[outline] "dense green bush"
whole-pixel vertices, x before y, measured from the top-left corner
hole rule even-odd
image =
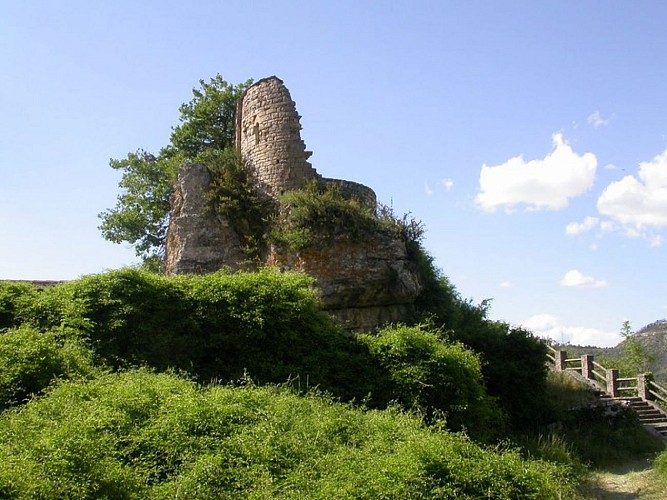
[[[366,401],[368,407],[384,407],[392,400],[423,412],[429,419],[439,412],[446,412],[449,427],[456,429],[466,427],[474,437],[484,439],[489,429],[502,430],[502,425],[486,426],[489,417],[501,422],[484,392],[485,385],[514,423],[535,423],[544,375],[541,345],[522,332],[486,320],[481,312],[463,301],[449,300],[458,323],[446,323],[448,335],[481,353],[483,384],[479,377],[479,361],[459,346],[448,346],[441,336],[405,327],[385,330],[377,337],[348,338],[330,317],[321,311],[308,276],[265,269],[255,273],[217,274],[168,278],[138,270],[128,269],[87,277],[44,290],[22,304],[21,315],[31,326],[45,332],[58,328],[77,330],[108,365],[118,368],[145,364],[159,370],[172,369],[185,370],[200,381],[235,381],[247,374],[258,383],[281,383],[291,379],[297,388],[319,387],[344,400]]]
[[[247,373],[258,383],[290,381],[302,389],[319,386],[344,399],[362,401],[369,395],[387,390],[385,373],[369,355],[367,348],[345,335],[332,318],[319,310],[317,299],[309,287],[313,280],[304,275],[265,269],[257,273],[217,274],[168,278],[143,271],[128,269],[87,277],[49,289],[37,295],[25,314],[30,325],[43,331],[64,327],[79,330],[101,358],[112,367],[148,365],[160,370],[172,368],[186,371],[202,381],[217,380],[236,381]],[[376,405],[391,398],[375,398]]]
[[[497,437],[503,430],[503,417],[493,400],[488,397],[484,387],[479,359],[473,352],[458,343],[448,343],[443,335],[423,330],[418,327],[399,326],[382,330],[375,335],[360,335],[359,341],[368,346],[371,354],[389,373],[392,397],[407,408],[416,409],[430,419],[443,412],[449,428],[456,430],[466,429],[474,436],[480,438]]]
[[[51,390],[46,397],[30,402],[20,411],[8,411],[0,416],[0,494],[1,498],[439,498],[570,498],[574,479],[570,469],[539,461],[526,461],[513,451],[499,452],[480,448],[464,437],[425,428],[417,418],[394,410],[362,411],[313,395],[298,397],[287,390],[274,387],[201,387],[173,375],[138,370],[102,376],[87,383],[63,383]]]
[[[370,408],[383,408],[393,401],[420,412],[431,421],[445,416],[449,429],[466,429],[474,438],[485,440],[491,437],[491,430],[502,431],[502,419],[494,403],[486,396],[477,357],[460,345],[448,345],[440,335],[408,327],[387,328],[375,336],[348,337],[329,316],[319,311],[316,298],[310,287],[312,280],[304,275],[266,269],[257,273],[217,274],[168,278],[137,270],[122,270],[84,278],[46,290],[37,295],[24,314],[33,326],[47,332],[55,328],[78,331],[108,365],[118,367],[147,365],[159,370],[173,369],[184,370],[204,383],[211,380],[234,381],[247,375],[259,383],[282,383],[288,380],[300,390],[318,387],[345,401],[363,402]],[[39,384],[25,387],[26,394],[42,388],[48,383],[48,377]],[[48,336],[44,336],[40,345],[46,345]]]
[[[527,330],[511,327],[504,322],[491,321],[486,318],[490,302],[485,300],[479,306],[462,299],[454,286],[433,265],[428,255],[424,254],[422,267],[431,272],[424,272],[425,288],[417,303],[420,313],[419,319],[446,330],[452,340],[460,341],[481,356],[482,370],[485,384],[490,395],[497,398],[499,404],[509,416],[511,425],[521,431],[549,422],[550,418],[546,386],[546,345]]]
[[[43,329],[64,325],[85,331],[98,353],[115,366],[147,364],[158,369],[174,368],[186,370],[204,380],[216,379],[236,380],[248,371],[254,379],[263,382],[282,382],[291,377],[309,377],[313,384],[321,384],[323,376],[336,378],[335,372],[353,367],[356,348],[353,341],[345,336],[331,318],[319,310],[316,298],[309,286],[313,281],[304,275],[266,269],[256,273],[226,274],[222,272],[203,276],[163,277],[143,271],[127,269],[88,277],[44,291],[33,304],[29,314],[32,324]]]
[[[21,282],[0,281],[0,330],[13,327],[20,325],[23,320],[23,311],[25,307],[33,301],[37,293],[37,289],[32,284]]]
[[[57,378],[85,377],[99,373],[99,368],[95,367],[93,351],[86,346],[74,333],[61,331],[42,333],[26,326],[0,333],[0,401],[0,410],[21,403],[34,394],[38,394]]]

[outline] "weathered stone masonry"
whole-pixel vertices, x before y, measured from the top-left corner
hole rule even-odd
[[[388,234],[369,234],[361,244],[342,237],[325,248],[313,248],[298,252],[272,247],[268,248],[263,258],[264,263],[286,269],[305,272],[316,278],[316,287],[324,309],[336,317],[350,330],[369,330],[389,322],[403,321],[407,318],[421,289],[420,279],[407,256],[405,242]],[[296,106],[283,82],[275,76],[261,80],[249,87],[238,104],[236,116],[236,144],[252,169],[260,190],[276,201],[286,191],[300,189],[313,180],[336,184],[343,196],[356,198],[369,207],[376,208],[376,197],[372,189],[351,181],[322,178],[308,161],[311,155],[300,136],[301,125]],[[211,180],[206,168],[198,165],[183,165],[179,170],[178,180],[172,200],[166,254],[166,274],[207,273],[226,267],[240,270],[248,265],[241,249],[241,240],[229,223],[205,208],[205,199]]]
[[[245,92],[237,111],[237,143],[243,156],[254,171],[260,187],[275,199],[286,191],[300,189],[317,177],[317,173],[307,160],[313,154],[305,149],[305,144],[300,136],[300,117],[288,91],[281,80],[273,77],[258,81]]]
[[[351,181],[322,178],[308,161],[313,152],[308,151],[300,135],[300,116],[296,110],[296,106],[282,80],[274,76],[258,81],[246,91],[237,108],[236,136],[237,146],[253,170],[259,185],[265,192],[275,199],[286,191],[300,189],[314,179],[336,184],[344,196],[355,197],[373,208],[376,204],[376,196],[372,189]]]

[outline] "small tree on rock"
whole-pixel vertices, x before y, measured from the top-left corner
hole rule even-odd
[[[173,128],[169,144],[156,155],[142,149],[129,153],[125,159],[110,159],[110,167],[123,172],[119,185],[121,192],[118,196],[116,206],[99,214],[102,223],[99,227],[104,238],[115,243],[127,242],[134,246],[137,255],[153,270],[161,267],[165,247],[171,196],[176,179],[179,165],[185,162],[205,163],[212,153],[225,151],[234,147],[236,104],[239,98],[252,81],[236,85],[229,84],[218,74],[207,83],[200,79],[200,88],[193,89],[193,99],[179,107],[181,124]]]

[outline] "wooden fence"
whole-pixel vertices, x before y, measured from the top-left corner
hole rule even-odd
[[[615,369],[609,369],[594,361],[594,357],[590,355],[583,355],[579,358],[567,358],[567,352],[548,346],[547,357],[557,372],[576,372],[588,382],[601,389],[612,397],[638,397],[646,401],[653,401],[664,407],[667,407],[667,389],[656,383],[650,373],[639,374],[635,377],[623,378],[619,377],[619,371]]]

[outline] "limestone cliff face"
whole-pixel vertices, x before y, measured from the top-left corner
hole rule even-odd
[[[371,330],[383,324],[405,321],[413,309],[412,305],[421,290],[419,278],[407,255],[406,247],[403,241],[384,233],[377,232],[369,235],[363,242],[354,242],[347,238],[340,238],[325,247],[292,252],[271,248],[266,263],[282,268],[306,273],[316,278],[316,288],[324,309],[336,317],[348,330],[355,331]]]
[[[165,269],[167,275],[188,274],[203,274],[216,271],[226,266],[235,269],[241,268],[246,257],[241,250],[240,239],[226,220],[219,218],[209,209],[206,197],[211,181],[210,175],[205,167],[200,165],[186,164],[180,167],[176,186],[171,201],[170,221],[166,246]]]
[[[403,321],[407,319],[422,288],[418,274],[409,260],[404,241],[389,233],[375,231],[360,241],[343,236],[334,239],[325,247],[297,251],[271,246],[263,251],[259,264],[274,265],[286,270],[304,272],[314,277],[323,308],[336,317],[351,331],[370,330],[387,323]],[[262,79],[247,90],[237,108],[237,146],[251,168],[261,193],[276,201],[286,191],[300,189],[313,180],[336,185],[344,197],[353,197],[374,210],[376,203],[375,193],[368,187],[350,181],[322,178],[307,160],[310,156],[300,136],[299,115],[287,89],[277,77]],[[233,269],[247,268],[247,257],[241,250],[241,239],[230,223],[208,209],[206,197],[211,180],[206,168],[196,165],[183,165],[180,170],[171,209],[166,255],[166,274],[207,273],[226,267]]]

